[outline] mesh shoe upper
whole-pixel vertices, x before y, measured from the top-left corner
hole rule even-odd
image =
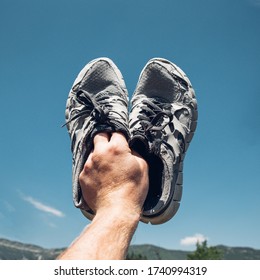
[[[65,114],[66,118],[66,125],[71,138],[71,149],[73,156],[73,165],[72,169],[73,185],[73,199],[75,206],[81,208],[84,215],[91,219],[94,213],[91,211],[81,195],[81,189],[78,180],[80,174],[84,166],[85,161],[93,148],[93,136],[100,131],[106,131],[110,132],[115,131],[122,132],[129,140],[128,117],[128,97],[127,92],[123,78],[120,72],[113,62],[107,58],[99,58],[88,63],[80,72],[73,85],[68,97]]]
[[[144,206],[142,221],[157,224],[165,222],[171,218],[178,210],[182,194],[182,176],[184,156],[195,131],[197,118],[197,105],[194,91],[189,80],[183,71],[175,65],[167,60],[158,58],[150,60],[142,71],[134,94],[132,100],[132,107],[129,119],[130,131],[131,135],[130,146],[144,157],[147,161],[149,165],[149,191]]]

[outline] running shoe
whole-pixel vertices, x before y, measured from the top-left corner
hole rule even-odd
[[[160,58],[154,58],[148,62],[141,73],[134,93],[131,101],[132,107],[129,118],[129,123],[131,138],[129,142],[130,147],[141,155],[148,162],[149,168],[149,191],[143,209],[141,220],[146,223],[159,224],[165,223],[173,217],[178,210],[182,196],[183,172],[183,163],[184,157],[194,134],[197,123],[197,104],[194,91],[192,87],[191,83],[185,73],[177,66],[168,60]]]
[[[83,213],[88,219],[93,219],[94,213],[87,204],[82,195],[81,188],[79,182],[79,176],[89,155],[93,148],[93,139],[96,133],[101,132],[122,132],[128,140],[129,139],[128,106],[128,95],[124,81],[121,73],[114,63],[109,58],[98,58],[87,64],[81,71],[74,82],[67,99],[65,115],[66,119],[66,124],[71,140],[71,150],[73,155],[72,164],[72,178],[73,200],[76,207],[80,208]]]

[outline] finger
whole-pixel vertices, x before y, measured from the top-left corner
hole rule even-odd
[[[110,142],[111,140],[126,141],[126,138],[122,132],[113,132],[111,136]]]
[[[109,142],[110,138],[110,134],[106,132],[99,132],[101,133],[97,133],[94,137],[93,141],[94,145],[94,150],[97,146],[107,144]]]
[[[111,141],[114,143],[116,143],[116,144],[121,146],[125,146],[129,147],[126,138],[123,133],[119,132],[113,132],[111,137],[110,140]]]

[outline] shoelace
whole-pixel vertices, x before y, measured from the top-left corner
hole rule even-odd
[[[87,115],[91,115],[100,123],[104,123],[109,122],[109,118],[108,118],[110,105],[106,105],[106,107],[101,105],[103,101],[107,99],[108,97],[104,95],[102,96],[95,97],[90,95],[91,94],[86,91],[81,89],[75,93],[75,97],[78,102],[84,106],[84,109],[77,113],[62,126],[63,127],[72,121],[82,116]]]
[[[142,127],[142,131],[146,134],[150,134],[153,131],[160,131],[164,129],[167,125],[171,123],[173,119],[173,115],[170,110],[167,110],[168,104],[166,104],[160,103],[155,101],[157,100],[151,100],[147,99],[143,101],[143,105],[144,104],[141,108],[141,113],[138,117],[139,120]],[[165,117],[169,119],[165,122]],[[159,124],[162,123],[161,125]]]
[[[169,109],[169,104],[159,102],[153,99],[147,99],[143,101],[144,105],[140,108],[142,109],[138,118],[140,120],[141,128],[139,128],[134,132],[146,136],[147,140],[151,142],[150,151],[151,152],[158,155],[160,154],[161,146],[163,142],[163,139],[154,137],[153,133],[158,131],[162,131],[168,124],[171,131],[174,133],[177,140],[182,151],[184,152],[185,148],[185,142],[182,134],[176,130],[175,131],[174,125],[172,121],[174,117],[172,113]],[[162,125],[158,125],[161,121]],[[165,120],[166,117],[169,120]]]
[[[141,128],[136,129],[136,134],[140,133],[146,137],[146,138],[152,142],[151,149],[155,154],[159,154],[160,150],[160,147],[162,143],[162,139],[154,139],[153,134],[154,132],[161,131],[168,125],[173,126],[172,119],[173,121],[173,115],[169,109],[169,104],[165,104],[157,101],[153,99],[147,99],[143,101],[143,105],[141,109],[140,115],[137,116],[140,121]]]

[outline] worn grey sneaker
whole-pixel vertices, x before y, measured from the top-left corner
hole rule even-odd
[[[81,188],[79,184],[79,176],[84,166],[85,162],[93,148],[93,139],[96,133],[103,131],[111,132],[115,131],[123,133],[127,139],[129,139],[128,112],[128,96],[125,84],[121,73],[114,63],[109,58],[100,58],[92,61],[83,68],[75,80],[68,97],[65,114],[66,118],[66,125],[71,138],[71,149],[73,156],[72,178],[73,190],[73,200],[76,207],[80,208],[83,213],[87,218],[92,219],[94,214],[82,197]]]
[[[131,137],[129,143],[131,148],[136,151],[145,158],[149,166],[149,191],[144,206],[141,220],[146,223],[159,224],[166,222],[173,217],[178,210],[182,194],[183,172],[183,163],[184,157],[195,131],[197,122],[197,104],[194,91],[189,80],[183,71],[174,64],[167,60],[160,58],[154,58],[148,62],[141,73],[137,86],[131,101],[132,107],[129,118],[129,122]]]

